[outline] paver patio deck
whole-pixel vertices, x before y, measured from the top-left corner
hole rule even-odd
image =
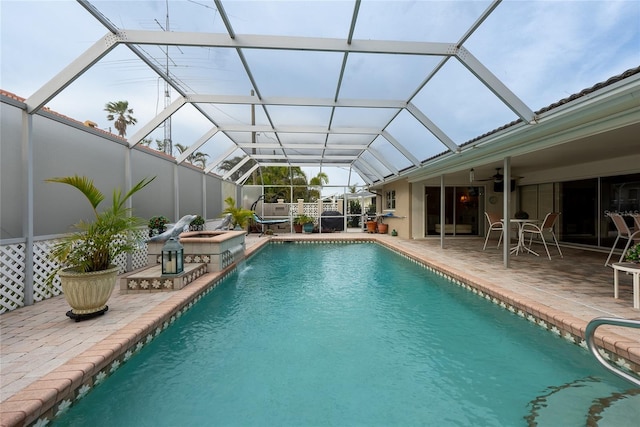
[[[125,349],[158,327],[169,313],[188,303],[222,273],[211,273],[201,277],[180,291],[145,294],[121,294],[117,288],[109,301],[109,310],[104,316],[77,323],[64,316],[68,307],[62,295],[0,316],[0,426],[12,426],[28,424],[50,411],[52,406]],[[563,247],[564,259],[552,252],[552,260],[531,255],[513,256],[510,269],[505,269],[502,262],[502,250],[495,249],[495,243],[482,252],[483,238],[448,238],[442,250],[439,240],[409,240],[387,235],[359,233],[334,233],[330,234],[286,234],[270,237],[246,236],[247,253],[252,253],[271,239],[312,239],[337,240],[358,238],[375,240],[444,271],[491,294],[527,307],[541,318],[571,326],[576,336],[581,334],[589,320],[601,316],[640,319],[640,311],[632,308],[632,276],[621,274],[620,299],[613,299],[613,269],[604,266],[605,253]],[[598,329],[596,337],[608,348],[640,366],[640,330],[606,326]]]

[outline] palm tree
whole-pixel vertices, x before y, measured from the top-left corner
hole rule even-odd
[[[269,201],[279,198],[283,198],[290,201],[292,198],[290,185],[298,186],[293,188],[293,200],[300,198],[306,198],[307,194],[307,177],[300,167],[273,166],[271,167],[262,167],[257,177],[257,182],[253,182],[252,176],[247,180],[246,185],[261,185],[270,186],[265,189],[265,199]],[[237,156],[236,157],[222,161],[217,169],[222,172],[227,172],[233,169],[244,157]],[[255,163],[253,160],[244,164],[239,170],[235,172],[231,178],[233,180],[237,179],[246,173]]]
[[[165,152],[166,151],[166,147],[170,145],[170,140],[166,139],[165,140],[155,139],[156,145],[157,147],[157,151]]]
[[[320,198],[322,185],[328,184],[329,180],[327,174],[323,172],[319,172],[318,174],[309,181],[309,185],[313,187],[309,192],[309,199],[314,202]]]
[[[126,129],[128,125],[133,125],[137,123],[137,119],[132,116],[134,110],[129,108],[128,101],[119,101],[115,102],[110,102],[105,105],[104,111],[108,111],[107,120],[114,121],[114,125],[120,137],[124,137],[126,134]]]
[[[225,160],[220,163],[217,169],[219,171],[223,174],[232,170],[239,162],[243,160],[244,156],[237,156],[230,159]],[[230,179],[234,181],[238,179],[244,175],[255,163],[255,161],[251,160],[242,165],[240,168],[231,175]],[[253,183],[250,177],[246,184],[252,184],[257,185],[261,182]]]
[[[187,156],[186,161],[192,164],[201,167],[203,170],[206,166],[206,158],[210,156],[206,153],[200,152],[195,152]],[[189,146],[187,146],[177,143],[175,147],[180,154],[188,150]]]

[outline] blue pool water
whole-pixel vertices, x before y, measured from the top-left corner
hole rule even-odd
[[[324,244],[318,245],[272,244],[250,259],[103,382],[56,420],[58,426],[408,426],[420,425],[455,426],[526,426],[535,400],[564,385],[582,381],[597,383],[606,393],[623,392],[630,387],[602,370],[586,351],[488,301],[375,244]]]

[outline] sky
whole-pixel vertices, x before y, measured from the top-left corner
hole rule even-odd
[[[465,43],[464,47],[534,111],[640,65],[640,1],[503,1]],[[423,89],[419,84],[442,58],[432,56],[350,54],[340,95],[347,98],[382,99],[409,99],[458,145],[518,118],[458,61],[448,60]],[[103,36],[108,31],[75,1],[0,0],[0,87],[26,99]],[[50,108],[78,120],[91,120],[107,131],[113,125],[106,120],[105,103],[127,99],[139,123],[126,131],[129,137],[165,107],[165,88],[162,80],[127,49],[119,46],[46,105]],[[489,1],[395,1],[363,0],[353,39],[456,42],[489,5]],[[271,1],[224,1],[225,8],[236,34],[249,34],[347,38],[354,3],[346,1]],[[246,50],[244,54],[262,96],[333,97],[343,57],[337,53]],[[95,1],[91,2],[119,28],[227,33],[212,0],[156,1]],[[171,47],[168,66],[187,92],[248,95],[252,86],[234,49]],[[402,112],[386,129],[421,161],[447,149],[407,112]],[[187,146],[204,134],[212,125],[192,107],[181,108],[172,121],[172,140]],[[275,123],[326,125],[331,116],[328,109],[273,107],[268,112]],[[338,109],[333,126],[371,126],[395,116],[395,112],[383,109]],[[221,124],[249,124],[249,106],[207,106],[202,107]],[[371,145],[399,170],[411,163],[380,136]],[[344,169],[329,169],[329,184],[364,184],[363,180]],[[231,143],[220,133],[200,149],[215,159]],[[143,50],[157,59],[160,67],[167,66],[165,49],[146,45]],[[268,124],[266,114],[257,108],[256,124]],[[274,133],[258,134],[258,142],[275,141]],[[367,160],[385,173],[389,170],[371,155]],[[300,135],[281,135],[282,140],[305,142]],[[165,131],[158,128],[150,137],[162,140]],[[319,168],[304,169],[310,178],[319,172]],[[309,142],[318,142],[319,136],[308,135]]]

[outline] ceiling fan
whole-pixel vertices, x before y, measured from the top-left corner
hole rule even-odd
[[[496,183],[500,183],[503,182],[504,178],[503,174],[500,173],[500,172],[502,168],[494,168],[496,169],[496,173],[490,177],[486,179],[480,179],[476,181],[492,181]],[[519,179],[523,177],[515,176],[510,177],[513,179]]]
[[[492,175],[490,178],[484,179],[480,179],[476,181],[487,181],[502,182],[504,178],[504,177],[500,172],[500,170],[503,168],[496,168],[496,174]]]

